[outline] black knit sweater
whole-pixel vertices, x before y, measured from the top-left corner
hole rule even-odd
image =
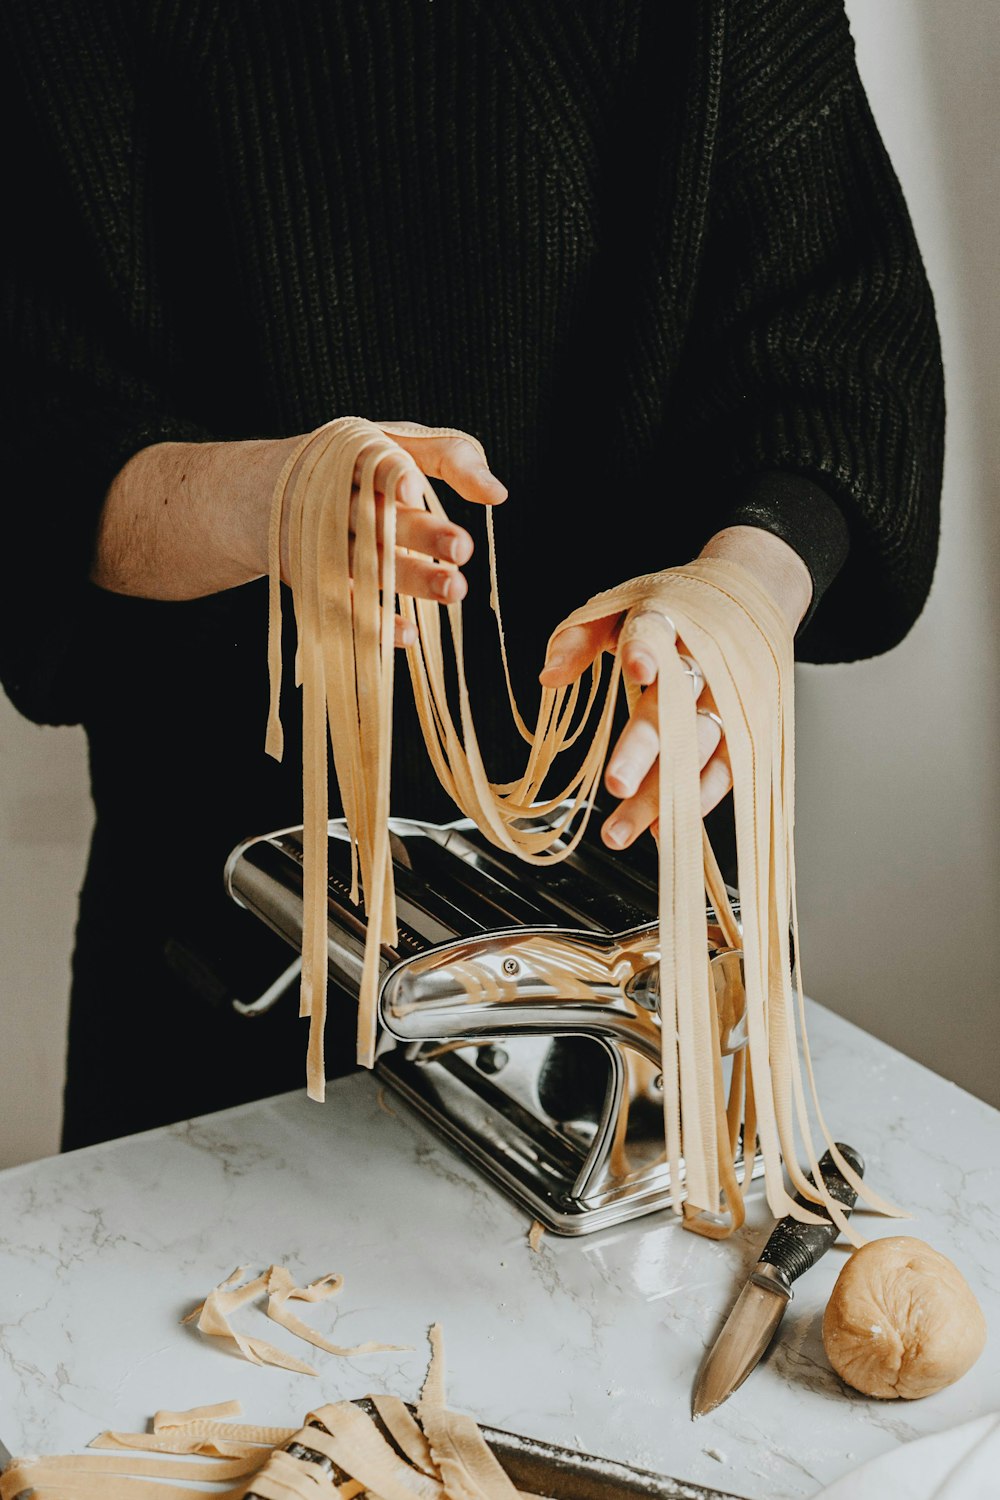
[[[545,637],[561,618],[597,590],[693,556],[722,525],[751,522],[783,535],[810,564],[818,602],[797,642],[804,660],[847,660],[888,650],[911,628],[928,594],[936,554],[943,431],[942,379],[934,309],[904,203],[859,82],[841,0],[218,0],[5,0],[0,12],[0,108],[5,114],[0,475],[8,569],[0,596],[0,674],[13,702],[37,721],[86,723],[98,824],[78,932],[66,1129],[71,1145],[277,1089],[275,1044],[253,1027],[256,1062],[221,1012],[213,1041],[196,992],[264,986],[261,963],[232,968],[254,945],[222,890],[222,865],[235,840],[300,818],[293,691],[285,691],[289,752],[281,768],[263,757],[265,590],[259,582],[201,601],[169,605],[106,595],[86,582],[96,519],[111,478],[136,450],[158,441],[277,436],[309,430],[337,413],[456,426],[478,434],[511,496],[496,517],[507,632],[522,710],[530,716]],[[478,545],[466,608],[473,709],[492,773],[504,780],[518,770]],[[405,692],[398,704],[392,806],[410,816],[454,816],[431,776]],[[97,1103],[91,1080],[108,1029],[162,1065]],[[482,539],[482,513],[444,492],[447,508]],[[245,1050],[224,1079],[212,1054]],[[296,1035],[285,1087],[302,1076]],[[169,1004],[180,1018],[169,1032],[155,1022]]]
[[[800,638],[802,658],[838,661],[887,650],[907,632],[926,598],[935,557],[943,427],[941,373],[933,307],[901,194],[869,114],[840,0],[703,0],[673,7],[642,0],[586,0],[574,6],[476,0],[153,0],[6,0],[3,56],[8,220],[3,315],[2,469],[8,545],[35,583],[31,607],[0,638],[5,685],[27,714],[56,720],[85,713],[73,644],[87,610],[85,578],[96,513],[112,475],[137,448],[159,440],[278,435],[305,430],[340,412],[462,426],[479,434],[512,495],[499,526],[508,575],[538,579],[531,642],[589,592],[652,566],[686,559],[724,522],[751,521],[783,534],[808,561],[824,600]],[[610,496],[615,524],[580,522]]]

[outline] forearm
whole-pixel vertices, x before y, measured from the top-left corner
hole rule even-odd
[[[119,471],[108,491],[99,522],[91,574],[91,581],[112,592],[160,600],[182,600],[200,597],[249,582],[267,569],[266,549],[271,495],[283,464],[299,439],[203,443],[161,443],[141,450]]]
[[[282,439],[203,443],[161,443],[139,451],[118,473],[104,499],[90,577],[108,591],[160,600],[188,600],[245,584],[267,572],[272,499],[283,467],[310,434]],[[392,426],[395,447],[371,475],[377,512],[392,492],[396,506],[396,592],[441,603],[459,602],[468,588],[462,569],[474,549],[469,532],[424,506],[428,478],[442,478],[462,499],[489,506],[504,500],[507,489],[490,471],[481,447],[464,433],[410,423]],[[286,506],[282,520],[281,574],[289,579],[290,508]],[[359,459],[352,482],[349,528],[353,540],[363,461]],[[396,617],[397,644],[410,644],[412,627]],[[406,457],[401,474],[399,449]]]

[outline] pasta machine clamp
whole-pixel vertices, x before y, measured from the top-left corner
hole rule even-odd
[[[671,1199],[661,1103],[656,854],[653,846],[612,854],[589,832],[566,858],[543,868],[527,866],[488,842],[469,819],[440,824],[393,818],[390,827],[398,921],[398,943],[382,948],[377,1075],[532,1216],[557,1235],[581,1235],[667,1207]],[[294,828],[247,840],[232,852],[225,871],[230,895],[299,949],[302,929],[302,829]],[[329,824],[328,957],[331,982],[356,998],[365,942],[364,911],[350,901],[351,854],[345,822]],[[705,930],[718,1014],[723,1071],[746,1044],[742,952],[727,945],[710,906]],[[737,1158],[737,1177],[759,1175],[763,1162]]]

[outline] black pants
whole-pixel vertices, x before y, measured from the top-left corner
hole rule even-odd
[[[247,1019],[233,1010],[233,997],[248,1003],[262,993],[295,957],[291,949],[233,902],[224,887],[225,859],[239,840],[301,821],[301,760],[292,687],[286,705],[288,752],[280,766],[261,751],[267,704],[265,603],[258,584],[200,601],[163,605],[95,592],[89,625],[95,678],[88,688],[86,720],[96,824],[79,911],[73,965],[62,1143],[69,1150],[304,1086],[307,1022],[300,1020],[294,989],[267,1015]],[[331,1008],[327,1048],[332,1071],[353,1069],[355,1016],[351,1002]]]
[[[299,1018],[297,983],[264,1016],[244,1017],[233,1008],[232,1000],[253,1001],[293,961],[294,951],[223,894],[206,901],[200,922],[191,920],[191,904],[185,903],[186,922],[170,922],[178,908],[153,904],[138,867],[131,886],[122,877],[119,854],[98,829],[82,896],[73,968],[62,1142],[66,1151],[304,1086],[308,1022]],[[331,1077],[355,1067],[356,1002],[339,992],[331,993],[327,1037],[328,1071]]]

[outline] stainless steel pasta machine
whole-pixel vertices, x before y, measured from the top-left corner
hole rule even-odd
[[[661,1102],[656,858],[654,845],[612,855],[590,830],[564,861],[533,867],[494,847],[468,819],[442,824],[392,819],[390,824],[399,927],[398,944],[381,952],[380,1041],[375,1072],[531,1215],[559,1235],[582,1235],[665,1207],[671,1201]],[[298,950],[302,931],[302,829],[292,828],[244,841],[230,855],[225,876],[231,896]],[[365,940],[364,911],[350,901],[350,847],[344,822],[329,824],[328,948],[330,980],[356,998]],[[708,958],[715,987],[724,1071],[746,1043],[741,951],[727,946],[711,909],[707,908]],[[240,1008],[252,1014],[279,999],[283,986],[276,983],[256,1004]],[[752,1177],[763,1169],[759,1157],[749,1165]],[[737,1158],[737,1177],[745,1177],[747,1163]]]

